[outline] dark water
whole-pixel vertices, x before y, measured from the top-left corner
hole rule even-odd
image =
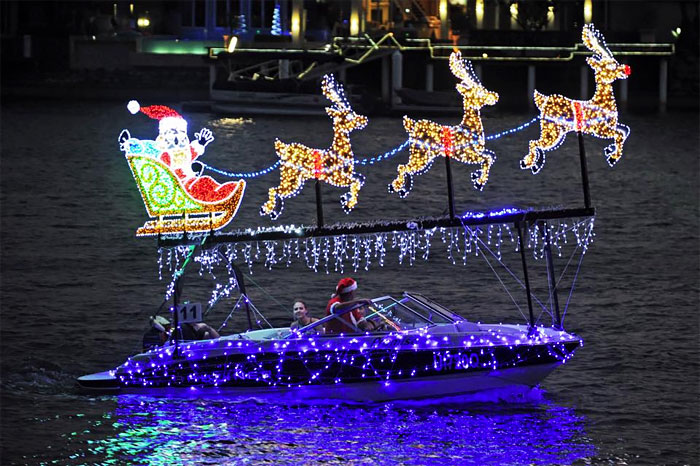
[[[698,117],[692,114],[623,116],[632,131],[621,162],[611,170],[601,154],[603,142],[586,138],[593,202],[597,209],[595,242],[585,257],[566,318],[566,328],[582,335],[586,342],[570,363],[558,369],[537,390],[503,399],[474,397],[433,403],[402,402],[364,406],[287,406],[214,400],[173,400],[132,396],[88,398],[75,394],[73,382],[78,375],[114,367],[138,349],[147,314],[160,304],[167,282],[158,280],[156,242],[132,236],[147,216],[116,139],[122,127],[145,139],[156,137],[156,124],[142,116],[129,116],[124,104],[47,103],[5,103],[2,108],[1,212],[2,216],[2,418],[2,464],[472,464],[476,465],[527,464],[699,464],[699,352]],[[483,194],[474,191],[468,177],[473,167],[454,166],[458,212],[518,205],[579,206],[582,200],[575,138],[551,155],[538,176],[519,170],[518,161],[536,132],[535,127],[488,143],[498,158]],[[430,262],[399,266],[394,255],[384,265],[356,273],[365,296],[415,289],[454,307],[473,320],[523,322],[511,301],[480,258],[455,267],[435,248]],[[204,155],[205,162],[230,171],[249,171],[267,167],[274,161],[273,137],[323,148],[331,143],[328,119],[260,118],[240,122],[207,115],[191,115],[190,134],[207,125],[217,138]],[[360,170],[368,177],[352,220],[441,214],[446,209],[442,163],[416,180],[414,190],[405,201],[385,191],[403,155]],[[304,296],[318,316],[339,275],[313,272],[298,264],[269,271],[257,263],[251,278],[267,292],[249,284],[252,300],[272,317],[285,317],[292,299]],[[358,159],[382,153],[406,139],[399,119],[376,119],[351,139]],[[257,213],[277,173],[251,180],[234,226],[270,224]],[[309,185],[299,197],[287,201],[282,223],[313,223],[313,189]],[[486,133],[496,133],[528,121],[533,115],[498,115],[485,119]],[[342,190],[324,187],[327,222],[346,219],[337,202]],[[504,256],[518,271],[516,254]],[[532,273],[543,272],[540,260]]]

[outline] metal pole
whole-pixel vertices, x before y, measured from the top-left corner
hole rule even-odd
[[[177,358],[179,353],[178,349],[179,333],[179,315],[178,308],[180,297],[180,282],[181,276],[177,275],[174,282],[173,303],[173,329],[174,347],[173,358]]]
[[[664,58],[660,59],[659,72],[659,109],[660,113],[665,113],[667,109],[668,81],[668,61]]]
[[[244,305],[246,310],[248,323],[248,330],[252,330],[252,321],[250,309],[244,281],[243,275],[240,269],[233,263],[231,264],[238,287],[244,299]]]
[[[628,97],[629,93],[628,88],[628,79],[618,80],[619,84],[619,99],[618,106],[620,110],[627,110],[628,106]]]
[[[520,250],[526,288],[528,307],[529,313],[530,325],[531,329],[535,329],[535,325],[530,286],[527,267],[524,244],[522,236],[521,222],[516,222],[515,225],[517,229],[518,233],[519,247]]]
[[[320,183],[318,179],[315,182],[316,203],[317,215],[317,227],[319,228],[323,227],[324,223],[324,219],[322,201],[322,196]]]
[[[534,97],[533,99],[536,84],[535,81],[536,77],[535,70],[535,65],[528,65],[527,70],[527,79],[528,105],[530,109],[534,109]]]
[[[434,67],[432,63],[427,63],[425,71],[425,90],[428,92],[434,92]]]
[[[402,53],[397,50],[391,55],[392,70],[391,93],[391,101],[392,105],[401,104],[401,99],[396,92],[398,90],[402,88],[403,80],[402,76],[403,60]]]
[[[455,217],[454,196],[453,191],[452,174],[451,172],[450,157],[446,155],[445,157],[446,176],[447,180],[448,202],[449,213],[450,219],[454,219]]]
[[[562,327],[558,298],[558,294],[557,289],[551,250],[550,238],[547,221],[542,223],[543,229],[545,258],[546,258],[548,270],[548,277],[553,305],[555,312],[555,316],[553,316],[554,326],[560,330]]]
[[[591,200],[590,195],[588,175],[586,155],[585,150],[582,132],[578,131],[578,140],[580,156],[582,181],[584,198],[584,204],[587,209],[591,207]]]
[[[392,96],[391,81],[390,60],[388,56],[384,56],[382,60],[381,90],[383,103],[390,105],[392,101],[391,94]]]

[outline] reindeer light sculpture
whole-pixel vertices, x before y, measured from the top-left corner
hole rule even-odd
[[[610,166],[614,165],[621,157],[624,143],[630,132],[629,127],[618,122],[618,114],[612,84],[615,80],[626,79],[631,73],[630,67],[617,62],[607,47],[601,33],[591,24],[586,24],[582,32],[582,40],[586,47],[594,53],[585,60],[595,73],[596,88],[593,97],[588,101],[573,100],[561,95],[546,96],[534,91],[534,101],[540,112],[541,133],[538,140],[529,142],[529,152],[520,162],[521,169],[530,169],[534,175],[540,171],[545,162],[545,152],[558,148],[563,142],[567,133],[574,131],[584,134],[588,134],[604,139],[614,139],[614,142],[604,149],[604,153]]]
[[[460,51],[454,51],[450,56],[449,61],[450,71],[462,81],[456,84],[456,88],[463,98],[464,115],[460,124],[456,126],[444,126],[429,120],[414,120],[404,115],[403,124],[409,135],[410,143],[410,156],[407,164],[398,166],[398,175],[388,186],[389,192],[397,192],[401,198],[406,197],[412,188],[413,175],[425,173],[432,165],[435,158],[440,155],[452,158],[463,163],[480,164],[481,168],[472,173],[471,179],[476,189],[481,190],[487,182],[491,166],[495,160],[495,155],[492,151],[485,149],[485,141],[480,112],[482,106],[496,104],[499,98],[498,94],[484,88],[474,73],[469,61],[462,60]]]
[[[315,179],[326,182],[338,187],[350,187],[350,191],[341,196],[341,204],[346,214],[356,206],[358,193],[364,183],[365,177],[354,171],[354,158],[349,137],[351,131],[364,128],[367,124],[367,117],[354,113],[345,96],[343,88],[337,83],[332,75],[324,75],[322,82],[322,93],[331,101],[332,106],[326,108],[326,112],[333,122],[334,136],[330,149],[312,149],[298,143],[287,144],[275,139],[275,150],[280,159],[280,183],[278,187],[269,189],[269,200],[260,208],[260,215],[269,215],[273,220],[279,217],[283,209],[284,199],[294,196],[299,193],[306,180]]]

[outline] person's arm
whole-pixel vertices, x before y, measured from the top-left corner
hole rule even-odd
[[[350,301],[335,303],[331,308],[331,312],[335,314],[341,313],[345,309],[361,304],[368,306],[372,304],[371,300],[365,299],[358,299]]]
[[[373,331],[377,329],[377,325],[371,320],[365,319],[359,320],[357,325],[361,330],[372,331]]]

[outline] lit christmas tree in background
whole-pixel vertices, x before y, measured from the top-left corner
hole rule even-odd
[[[237,17],[237,32],[239,33],[243,33],[247,32],[247,25],[246,16],[244,15],[240,15],[238,16]]]
[[[276,3],[274,8],[273,17],[272,21],[271,34],[275,36],[278,36],[282,34],[281,26],[280,13],[280,4]]]

